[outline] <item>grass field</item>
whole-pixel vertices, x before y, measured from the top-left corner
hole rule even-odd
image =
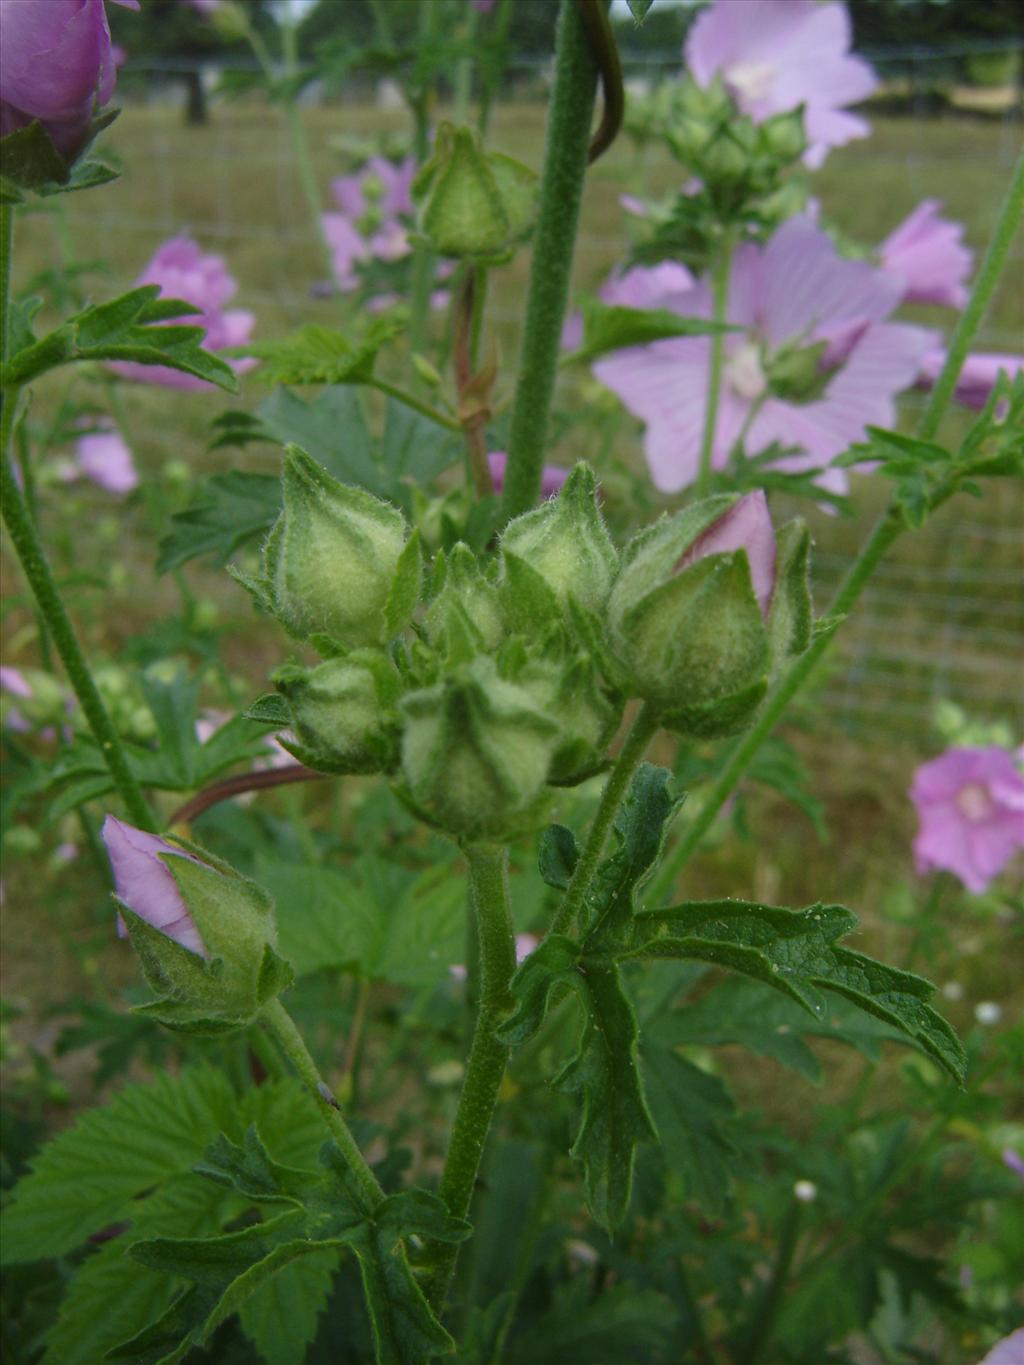
[[[927,753],[931,704],[949,695],[985,719],[1020,719],[1022,496],[1019,486],[994,485],[980,504],[964,498],[946,508],[922,534],[903,540],[844,633],[816,708],[803,710],[801,729],[790,728],[833,832],[829,845],[818,844],[807,821],[773,795],[759,794],[750,807],[754,841],[707,852],[694,865],[691,889],[696,894],[750,894],[795,905],[816,897],[850,902],[864,918],[868,950],[898,958],[905,931],[880,913],[893,885],[910,875],[913,816],[905,794],[913,767]],[[224,255],[240,286],[236,303],[258,313],[258,336],[272,337],[305,320],[343,322],[345,302],[311,299],[309,287],[326,273],[307,218],[283,123],[273,110],[240,104],[215,108],[209,128],[191,129],[167,106],[128,108],[108,138],[126,173],[114,187],[69,198],[64,220],[37,214],[18,227],[17,285],[64,259],[106,262],[110,273],[83,276],[84,287],[97,299],[129,284],[160,241],[183,230]],[[91,487],[43,489],[43,530],[62,572],[76,575],[70,591],[77,619],[95,657],[120,658],[131,635],[180,610],[179,583],[153,576],[153,535],[200,475],[222,467],[273,468],[276,457],[263,448],[206,454],[209,421],[226,406],[254,407],[266,391],[250,378],[240,400],[126,385],[121,399],[126,432],[153,487],[121,506]],[[986,239],[1020,134],[1014,124],[956,120],[928,123],[878,119],[872,140],[833,155],[817,182],[822,204],[854,237],[877,242],[925,195],[940,197],[978,250]],[[90,996],[134,978],[134,966],[110,942],[105,895],[83,859],[40,883],[37,863],[12,858],[7,874],[6,996],[29,1010],[20,1030],[42,1047],[52,1035],[46,1008],[73,994]],[[625,249],[620,192],[671,188],[679,169],[654,155],[643,162],[625,139],[593,171],[588,185],[576,271],[578,288],[594,288]],[[934,966],[965,986],[964,1001],[948,1009],[954,1023],[965,1025],[977,999],[1008,1000],[1021,964],[999,948],[1001,925],[955,897],[947,909],[950,941]],[[254,619],[240,591],[218,570],[192,564],[184,574],[188,589],[222,624],[227,661],[243,696],[256,696],[281,651],[277,629]],[[850,522],[811,513],[818,545],[817,596],[821,608],[887,492],[876,480],[860,479]],[[346,168],[331,138],[402,130],[405,118],[364,107],[309,110],[305,116],[321,185]],[[511,388],[528,260],[524,252],[493,281],[493,329]],[[1024,293],[1020,242],[1015,262],[982,338],[991,349],[1020,349]],[[535,165],[540,161],[544,110],[531,105],[498,110],[494,145]],[[7,662],[34,662],[34,628],[16,569],[8,562]],[[640,469],[638,432],[629,420],[618,421],[615,457]],[[39,385],[33,415],[52,410],[67,379],[59,376]],[[588,385],[573,379],[559,395],[567,408],[596,400]],[[295,801],[314,811],[317,795],[303,792]],[[590,453],[576,446],[558,457]],[[922,311],[932,324],[948,319]]]

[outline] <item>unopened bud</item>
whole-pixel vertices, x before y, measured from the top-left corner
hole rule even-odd
[[[800,105],[797,109],[778,114],[761,123],[759,129],[762,144],[771,156],[785,166],[803,155],[807,147],[807,141],[804,125],[804,106]]]
[[[397,764],[398,744],[394,711],[400,691],[400,681],[391,661],[382,651],[366,649],[327,661],[312,669],[287,664],[275,672],[272,681],[288,702],[293,726],[301,746],[288,746],[303,763],[317,770],[338,773],[361,773],[389,771]]]
[[[454,837],[469,841],[502,839],[532,826],[539,817],[544,787],[559,737],[559,724],[539,708],[525,689],[500,678],[493,660],[482,654],[448,675],[437,685],[407,694],[400,705],[406,717],[402,747],[402,765],[408,797],[422,816]]]
[[[225,864],[193,846],[171,842],[107,816],[102,831],[116,884],[114,899],[148,981],[161,998],[134,1011],[182,1032],[213,1035],[242,1028],[253,1022],[263,1007],[292,981],[292,969],[276,954],[276,928],[271,900],[263,890]]]
[[[557,496],[512,521],[502,537],[502,551],[527,565],[542,578],[560,604],[566,605],[570,598],[589,611],[599,613],[605,605],[618,567],[618,556],[604,523],[598,504],[594,474],[586,464],[578,463]]]
[[[288,630],[302,639],[318,631],[349,647],[379,644],[386,641],[385,611],[405,544],[407,527],[403,516],[395,507],[358,488],[340,483],[297,446],[290,446],[286,455],[283,478],[284,510],[266,542],[264,553],[265,584],[271,607]]]
[[[555,785],[576,785],[600,769],[608,746],[621,719],[622,703],[616,704],[598,682],[593,661],[585,655],[580,655],[566,664],[540,659],[529,661],[515,680],[528,691],[545,713],[557,718],[561,731],[558,744],[551,763],[548,780]]]
[[[483,651],[493,651],[500,644],[505,632],[505,623],[496,588],[485,577],[476,556],[468,546],[459,541],[448,555],[439,554],[438,574],[440,586],[426,613],[427,632],[431,642],[439,649],[446,649],[449,630],[449,617],[454,607],[459,609]]]

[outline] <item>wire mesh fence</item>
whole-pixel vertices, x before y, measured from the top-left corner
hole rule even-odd
[[[821,722],[851,734],[926,744],[934,703],[948,698],[979,718],[1009,720],[1024,734],[1024,496],[1015,485],[999,484],[978,504],[959,498],[920,532],[897,545],[838,638],[832,666],[819,694]],[[213,103],[208,127],[185,127],[180,67],[166,64],[134,70],[122,84],[130,105],[112,139],[131,172],[112,193],[77,196],[70,214],[78,253],[112,259],[117,283],[128,283],[162,239],[186,230],[225,255],[240,284],[239,303],[256,311],[269,334],[319,315],[310,288],[327,273],[300,192],[294,153],[282,109],[253,101]],[[1020,78],[1011,62],[1009,79],[975,104],[957,86],[969,58],[992,54],[992,45],[976,45],[954,55],[910,48],[871,54],[901,115],[882,103],[886,134],[834,157],[847,157],[855,195],[858,178],[871,171],[860,212],[892,226],[919,199],[932,196],[954,201],[973,196],[975,244],[980,245],[995,212],[999,182],[1005,183],[1020,145]],[[340,147],[346,136],[400,135],[409,124],[386,85],[374,94],[365,87],[337,100],[311,98],[304,110],[321,189],[348,167]],[[601,192],[585,212],[576,277],[589,288],[624,254],[625,239],[617,193],[636,182],[635,152],[625,146],[597,172]],[[497,145],[536,163],[542,134],[545,63],[516,66],[494,124]],[[982,331],[978,349],[1024,352],[1024,243],[1018,241],[1002,301]],[[823,607],[856,552],[855,528],[822,517],[815,568],[818,605]],[[523,294],[521,272],[494,292],[492,319],[500,330],[507,363],[514,355]],[[648,82],[679,70],[678,54],[627,64],[627,81]],[[648,187],[669,188],[674,170],[667,161],[644,168]]]

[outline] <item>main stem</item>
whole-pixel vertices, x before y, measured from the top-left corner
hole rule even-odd
[[[638,714],[610,774],[584,848],[579,858],[560,908],[551,926],[551,933],[561,933],[571,928],[583,904],[614,819],[636,770],[659,723],[649,705],[645,705]]]
[[[262,1021],[311,1093],[332,1136],[371,1210],[383,1200],[384,1192],[362,1154],[342,1114],[338,1102],[322,1078],[293,1020],[279,1000],[275,999],[261,1011]]]
[[[696,492],[698,497],[706,496],[710,482],[720,399],[724,349],[724,334],[717,329],[710,338],[710,358],[705,406],[705,415]],[[732,255],[732,236],[728,231],[723,238],[720,253],[713,268],[711,277],[713,320],[719,326],[725,322],[728,302],[728,294]]]
[[[506,521],[534,506],[539,498],[551,401],[553,396],[563,321],[568,299],[572,263],[586,167],[598,72],[574,0],[562,0],[557,29],[554,81],[548,126],[537,222],[517,383],[512,414],[501,518]]]
[[[670,853],[647,890],[651,903],[670,894],[678,875],[789,704],[828,650],[833,631],[822,634],[790,669],[771,696],[757,723],[735,750],[711,788],[703,807],[676,848]],[[943,370],[917,428],[917,435],[926,440],[934,436],[954,394],[961,369],[1002,274],[1024,211],[1024,152],[1017,163],[992,236],[967,305],[955,331]],[[893,501],[883,513],[843,581],[826,614],[833,618],[849,615],[881,559],[906,528],[901,512]]]
[[[439,1191],[452,1216],[463,1218],[467,1215],[506,1064],[509,1048],[495,1036],[509,1005],[508,985],[516,966],[514,937],[509,904],[507,850],[489,845],[471,845],[466,851],[469,867],[472,908],[476,920],[479,944],[479,1010]],[[458,1253],[456,1245],[443,1244],[438,1247],[427,1295],[436,1310],[442,1309]]]
[[[100,696],[62,600],[29,509],[16,478],[9,451],[19,390],[14,386],[0,395],[0,500],[3,510],[3,519],[52,640],[62,660],[73,689],[131,821],[143,829],[154,830],[158,825],[142,791],[130,768],[121,741]],[[10,205],[0,205],[0,359],[6,361],[9,326],[13,212]]]

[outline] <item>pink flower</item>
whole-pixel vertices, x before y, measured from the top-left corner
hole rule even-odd
[[[142,919],[192,952],[206,956],[206,950],[174,878],[165,860],[170,857],[184,858],[199,862],[192,855],[157,836],[137,829],[108,814],[101,831],[111,864],[117,897]]]
[[[963,243],[963,225],[939,217],[940,204],[939,200],[929,199],[923,201],[883,242],[879,252],[881,269],[901,281],[904,302],[924,302],[963,308],[968,296],[965,282],[970,272],[973,258],[971,251]]]
[[[546,465],[542,469],[541,494],[543,499],[547,499],[555,495],[566,481],[571,470],[560,466]],[[502,492],[505,471],[508,457],[506,452],[492,452],[487,457],[495,492]]]
[[[1024,370],[1024,357],[1015,355],[978,353],[967,357],[959,375],[954,393],[956,400],[968,407],[980,409],[987,403],[1000,372],[1004,372],[1012,379]],[[923,388],[933,388],[945,364],[947,351],[940,348],[930,348],[923,354],[916,386]]]
[[[849,53],[852,31],[844,4],[801,0],[717,0],[697,17],[684,48],[689,71],[700,87],[707,87],[719,74],[741,110],[757,122],[804,105],[808,149],[803,159],[810,168],[820,167],[830,149],[867,134],[867,122],[844,111],[845,106],[864,100],[877,86],[869,64]]]
[[[34,694],[31,686],[20,669],[10,666],[0,666],[0,689],[23,699],[31,699]]]
[[[496,0],[471,0],[472,6],[478,13],[489,13],[494,7]]]
[[[999,1342],[998,1342],[977,1365],[1024,1365],[1024,1328],[1020,1328]]]
[[[913,384],[934,334],[922,328],[885,321],[900,301],[901,285],[883,272],[839,256],[832,241],[805,216],[785,222],[766,245],[744,244],[735,252],[726,319],[744,331],[725,335],[723,371],[712,463],[722,469],[739,438],[751,455],[775,443],[798,452],[780,457],[776,466],[787,471],[820,470],[820,485],[840,491],[846,488],[845,471],[824,466],[862,436],[866,425],[891,426],[895,419],[895,394]],[[656,488],[674,493],[696,479],[703,433],[711,347],[708,337],[668,339],[622,351],[597,361],[592,370],[646,426],[645,453]],[[822,392],[803,401],[773,393],[773,369],[788,351],[810,347],[825,342],[821,360],[828,376]],[[710,317],[710,287],[704,281],[666,305],[685,316]]]
[[[109,102],[114,90],[116,75],[109,26],[103,0],[0,0],[0,136],[40,121],[62,155],[70,161],[81,151],[95,110]],[[138,11],[138,0],[114,0]]]
[[[184,0],[184,3],[188,4],[200,14],[205,17],[211,15],[220,7],[222,0]]]
[[[1002,1161],[1005,1166],[1024,1181],[1024,1158],[1016,1151],[1009,1146],[1004,1148],[1001,1154]],[[1022,1360],[1024,1360],[1024,1353],[1022,1353]],[[1022,1341],[1022,1347],[1024,1347],[1024,1341]]]
[[[917,808],[920,827],[913,845],[918,873],[941,869],[954,873],[971,893],[982,894],[1019,847],[1024,847],[1024,778],[1005,749],[992,746],[983,748],[954,748],[917,768],[909,794]]]
[[[181,299],[195,306],[195,314],[172,320],[176,324],[201,325],[206,331],[204,347],[211,351],[244,344],[249,340],[255,321],[255,315],[245,310],[226,310],[225,306],[237,291],[237,283],[229,273],[221,256],[204,253],[196,242],[187,236],[179,236],[162,244],[136,281],[136,285],[157,284],[162,297]],[[134,362],[115,362],[109,367],[123,378],[186,390],[210,390],[212,385],[191,375],[163,366],[149,366]],[[229,361],[236,373],[244,372],[256,364],[255,359]]]
[[[127,494],[138,486],[139,478],[133,462],[132,452],[118,430],[111,424],[105,429],[91,432],[78,438],[75,449],[78,466],[84,476],[105,490],[117,494]]]
[[[750,568],[752,585],[763,615],[767,620],[775,583],[776,545],[773,527],[764,492],[758,489],[742,497],[694,542],[677,565],[677,571],[709,555],[732,552],[741,549],[746,551]]]
[[[351,175],[337,178],[331,183],[331,191],[338,209],[354,222],[375,209],[385,220],[402,216],[412,216],[414,209],[411,193],[411,184],[416,171],[415,158],[408,157],[398,164],[380,156],[372,156],[361,170]]]

